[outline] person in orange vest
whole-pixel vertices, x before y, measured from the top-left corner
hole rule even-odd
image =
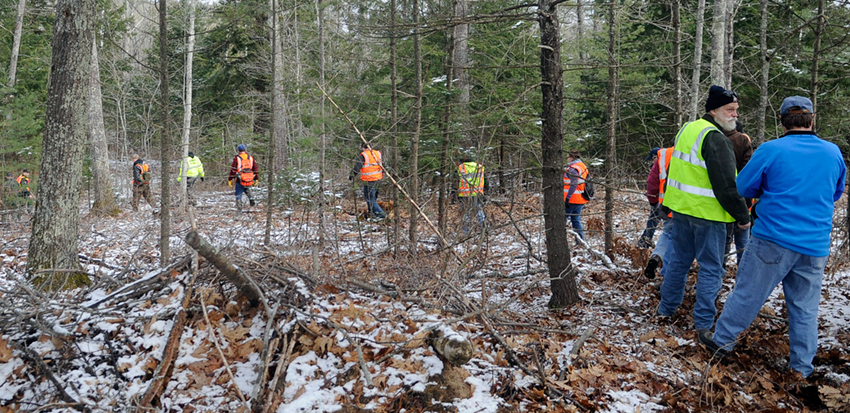
[[[156,215],[156,211],[150,187],[151,173],[149,165],[136,154],[132,154],[133,166],[133,189],[132,208],[134,212],[138,212],[139,199],[143,197],[146,201],[154,210],[154,214]]]
[[[30,176],[28,169],[23,169],[22,173],[17,177],[16,181],[18,185],[19,189],[18,196],[22,198],[28,198],[32,199],[34,196],[29,188],[30,180],[29,176]]]
[[[457,167],[459,182],[457,194],[463,212],[462,221],[462,230],[466,235],[469,231],[473,213],[475,214],[479,225],[483,228],[485,224],[485,216],[482,207],[482,200],[486,186],[484,173],[485,167],[468,157],[461,158],[462,163]]]
[[[578,150],[573,149],[569,150],[567,159],[568,165],[563,176],[565,210],[567,219],[571,222],[573,228],[580,238],[584,239],[583,229],[581,222],[581,213],[584,206],[588,201],[583,195],[585,188],[585,181],[588,175],[588,170],[585,164],[580,160],[581,155]]]
[[[655,230],[662,219],[658,197],[658,177],[650,172],[647,178],[647,190],[646,195],[650,205],[650,212],[645,229],[637,241],[637,248],[649,248],[653,247],[653,241]],[[657,155],[661,148],[655,147],[650,150],[649,154],[645,160],[647,162],[651,161],[652,169],[658,161]]]
[[[368,217],[380,220],[385,219],[385,214],[382,208],[377,203],[379,192],[379,184],[383,177],[382,158],[382,154],[379,150],[372,148],[364,141],[361,145],[361,151],[356,162],[349,175],[349,181],[353,181],[354,176],[359,173],[363,186],[363,194],[367,204],[367,213]]]
[[[668,170],[673,153],[674,147],[667,148],[658,148],[655,152],[653,165],[647,180],[647,197],[659,221],[663,222],[662,232],[651,254],[644,271],[645,276],[649,279],[655,278],[655,272],[657,268],[662,267],[662,276],[664,259],[671,241],[673,220],[669,211],[662,206]],[[644,237],[648,233],[644,231]],[[649,235],[651,241],[652,235]]]
[[[253,157],[247,153],[247,146],[241,143],[237,148],[238,154],[234,157],[228,179],[228,184],[235,189],[236,207],[238,212],[242,212],[242,197],[243,193],[247,196],[250,206],[254,206],[256,204],[253,198],[251,188],[255,185],[258,180],[258,167]]]

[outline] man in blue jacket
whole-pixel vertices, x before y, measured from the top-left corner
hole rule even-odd
[[[722,356],[732,350],[739,334],[748,328],[775,287],[782,282],[788,312],[790,351],[790,369],[807,378],[813,371],[812,361],[818,345],[818,326],[817,317],[823,273],[829,251],[834,205],[844,191],[846,167],[838,146],[818,138],[813,131],[813,104],[807,97],[794,96],[785,99],[780,110],[780,118],[785,134],[779,139],[762,144],[737,178],[737,189],[743,197],[760,199],[756,209],[758,216],[738,270],[736,284],[717,322],[715,334],[707,330],[699,332],[699,340],[710,353]]]

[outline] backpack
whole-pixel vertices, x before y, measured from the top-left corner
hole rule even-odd
[[[584,192],[581,194],[584,199],[588,201],[592,199],[594,197],[595,193],[593,182],[589,180],[590,177],[589,172],[587,176],[585,179],[585,185]]]

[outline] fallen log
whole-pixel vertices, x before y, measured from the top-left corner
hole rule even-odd
[[[190,231],[185,238],[185,242],[189,245],[214,266],[231,282],[235,285],[249,301],[252,306],[257,306],[261,300],[262,294],[252,281],[244,276],[230,260],[222,254],[213,246],[199,235],[196,231]]]
[[[456,366],[460,366],[468,362],[471,358],[473,354],[473,348],[471,343],[458,333],[451,331],[445,331],[445,329],[439,329],[433,341],[433,349],[451,364]]]

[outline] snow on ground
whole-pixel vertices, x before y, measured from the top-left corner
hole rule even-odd
[[[438,252],[439,239],[420,223],[419,250],[413,255],[404,244],[394,256],[391,224],[359,221],[350,197],[336,197],[324,216],[328,224],[320,234],[313,204],[296,204],[277,212],[270,232],[271,248],[263,245],[266,217],[264,204],[235,214],[231,192],[200,186],[197,231],[263,288],[269,307],[254,307],[205,259],[197,272],[185,265],[191,249],[182,241],[191,228],[187,218],[174,210],[171,266],[163,272],[159,265],[159,225],[147,207],[112,218],[85,217],[80,227],[81,262],[94,281],[90,287],[56,293],[34,291],[24,277],[29,229],[27,221],[0,225],[4,235],[0,250],[0,333],[0,411],[74,411],[133,412],[153,393],[152,411],[246,411],[255,406],[269,412],[444,412],[583,411],[615,412],[803,410],[848,411],[850,388],[850,286],[846,254],[837,247],[824,282],[814,397],[787,391],[787,331],[782,291],[777,289],[732,358],[718,363],[697,346],[692,324],[693,290],[688,291],[682,307],[670,323],[652,317],[659,300],[656,284],[641,276],[649,252],[633,247],[648,213],[639,195],[623,194],[615,218],[614,269],[571,240],[581,302],[560,311],[547,310],[550,294],[539,196],[496,201],[501,208],[489,204],[487,232],[459,233],[455,206],[446,236],[455,253]],[[472,359],[460,367],[451,366],[431,345],[437,333],[462,338],[473,344]],[[593,201],[583,217],[590,247],[602,251],[603,201]],[[177,343],[171,368],[161,372],[168,342]],[[734,284],[733,260],[719,302],[723,302]]]

